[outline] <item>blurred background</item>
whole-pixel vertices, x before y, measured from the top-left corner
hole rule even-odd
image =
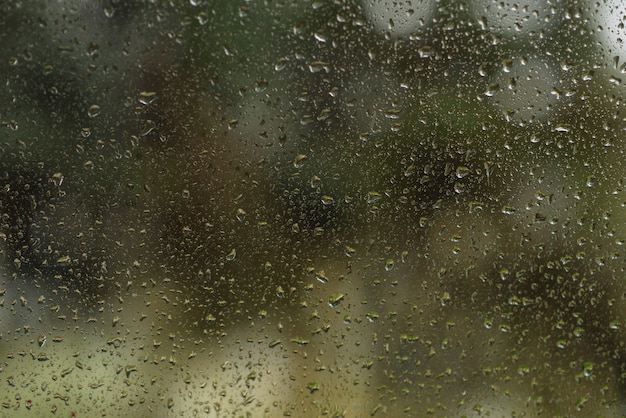
[[[624,280],[625,194],[624,136],[625,8],[618,0],[598,2],[391,0],[275,1],[187,0],[1,2],[0,182],[0,416],[292,416],[296,417],[429,416],[622,416],[626,414],[625,287]]]

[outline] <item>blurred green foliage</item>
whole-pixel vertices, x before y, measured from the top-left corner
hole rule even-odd
[[[0,6],[2,34],[0,112],[0,354],[4,357],[3,406],[7,414],[54,410],[84,414],[182,416],[194,413],[305,416],[528,414],[620,416],[624,411],[623,183],[621,58],[602,32],[597,23],[603,13],[580,1],[549,6],[538,2],[418,2],[411,7],[388,1],[123,1],[8,2]]]

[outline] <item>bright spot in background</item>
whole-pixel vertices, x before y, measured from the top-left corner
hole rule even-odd
[[[615,56],[622,56],[626,55],[626,31],[625,27],[626,15],[626,4],[621,0],[610,0],[598,3],[594,3],[596,7],[590,7],[589,12],[589,16],[591,28],[596,34],[597,38],[603,47],[606,59],[611,59]]]
[[[420,30],[425,25],[429,22],[434,12],[436,0],[363,0],[362,3],[365,18],[372,24],[377,32],[387,32],[393,37],[405,37]]]
[[[555,11],[546,0],[531,0],[511,1],[489,0],[477,0],[470,3],[471,11],[475,19],[479,22],[483,29],[506,35],[513,35],[517,34],[525,36],[531,36],[542,31],[547,31],[554,23],[554,16]]]
[[[512,121],[539,122],[545,121],[558,105],[560,101],[565,100],[563,89],[557,86],[558,82],[554,69],[547,63],[538,58],[531,58],[527,60],[515,59],[509,64],[503,65],[492,77],[494,89],[492,96],[495,106],[503,111]],[[490,94],[487,90],[486,95]]]

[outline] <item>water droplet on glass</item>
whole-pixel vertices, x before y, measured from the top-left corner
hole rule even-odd
[[[330,68],[331,64],[327,62],[321,61],[314,61],[309,64],[309,69],[311,73],[315,73],[319,72],[323,70],[327,73],[330,72]]]
[[[321,199],[322,203],[327,206],[335,203],[334,198],[330,196],[324,195]]]
[[[321,283],[325,284],[328,283],[329,279],[328,278],[323,270],[321,270],[315,273],[315,275],[316,279]]]
[[[488,84],[486,89],[484,93],[484,95],[488,97],[492,97],[497,91],[499,87],[499,84],[497,83],[491,83],[489,84]]]
[[[205,25],[208,21],[208,15],[203,10],[196,15],[196,19],[201,26]]]
[[[510,72],[513,64],[513,60],[511,59],[505,59],[502,61],[503,71],[509,73]]]
[[[340,293],[334,293],[330,296],[328,301],[330,306],[334,308],[340,304],[344,297],[344,295]]]
[[[311,188],[315,189],[321,186],[321,178],[315,175],[311,178],[310,183]]]
[[[60,187],[62,185],[64,178],[63,174],[59,172],[55,173],[54,173],[51,178],[56,187]]]
[[[323,43],[327,42],[328,38],[329,37],[325,34],[321,32],[315,32],[314,35],[315,40],[316,40],[319,42]]]
[[[271,341],[270,340],[269,347],[272,348],[273,348],[281,344],[281,339],[275,339]]]
[[[569,60],[565,59],[560,62],[560,66],[563,71],[568,71],[573,68],[573,65]]]
[[[100,106],[96,105],[93,105],[89,107],[88,112],[88,116],[93,118],[94,117],[98,116],[100,114],[101,110]]]
[[[587,361],[586,360],[583,364],[583,375],[586,377],[590,377],[593,373],[593,365],[591,362]]]
[[[554,129],[556,132],[560,132],[565,133],[570,132],[571,128],[572,127],[568,124],[564,123],[558,123]]]
[[[301,168],[304,164],[308,158],[306,155],[302,154],[298,154],[295,158],[293,164],[295,168]]]
[[[478,72],[481,77],[483,77],[487,76],[488,72],[488,68],[486,64],[480,64],[478,68]]]
[[[157,97],[156,92],[143,91],[139,93],[138,99],[140,103],[144,105],[148,105],[155,101]]]
[[[368,311],[365,315],[367,319],[371,322],[374,322],[379,319],[379,315],[377,312],[373,311]]]
[[[584,81],[588,81],[592,80],[595,74],[593,70],[590,70],[588,71],[582,75],[582,80]]]
[[[232,249],[231,249],[229,253],[225,257],[227,261],[233,261],[236,257],[236,249],[234,248]]]
[[[307,125],[314,121],[315,118],[313,114],[304,114],[299,122],[303,125]]]
[[[106,18],[112,18],[115,12],[115,10],[113,7],[109,6],[105,6],[103,10]]]
[[[317,116],[317,120],[320,121],[321,121],[325,120],[329,118],[331,114],[331,110],[327,108],[321,110],[319,115]]]
[[[156,124],[157,123],[152,120],[146,120],[141,130],[140,135],[141,136],[146,136],[156,128]]]
[[[457,166],[455,173],[457,178],[461,179],[462,178],[466,177],[470,172],[469,168],[465,166],[459,166],[458,168]]]
[[[508,215],[514,214],[516,211],[517,210],[513,207],[507,205],[502,208],[502,213]]]
[[[394,108],[395,109],[390,109],[385,112],[385,117],[391,119],[398,119],[401,111],[400,109]]]
[[[381,199],[382,195],[378,192],[374,191],[370,191],[367,195],[367,203],[370,204],[375,202]]]
[[[434,47],[426,45],[419,48],[418,51],[420,58],[427,58],[433,56],[435,53]]]
[[[394,260],[390,258],[385,261],[385,269],[386,271],[390,271],[393,269],[394,265]]]
[[[268,83],[266,79],[260,79],[256,81],[255,86],[255,92],[262,92],[266,90],[268,86]]]
[[[286,67],[288,60],[288,58],[284,57],[280,57],[276,62],[274,67],[276,71],[281,71]]]
[[[469,204],[469,213],[474,213],[480,210],[483,210],[484,206],[484,203],[479,201],[471,201]]]

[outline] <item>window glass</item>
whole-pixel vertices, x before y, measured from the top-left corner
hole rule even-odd
[[[624,328],[626,307],[624,277],[624,140],[625,6],[618,0],[596,2],[393,0],[284,0],[68,1],[9,1],[1,3],[0,105],[0,415],[17,416],[346,416],[620,416],[626,413]]]

